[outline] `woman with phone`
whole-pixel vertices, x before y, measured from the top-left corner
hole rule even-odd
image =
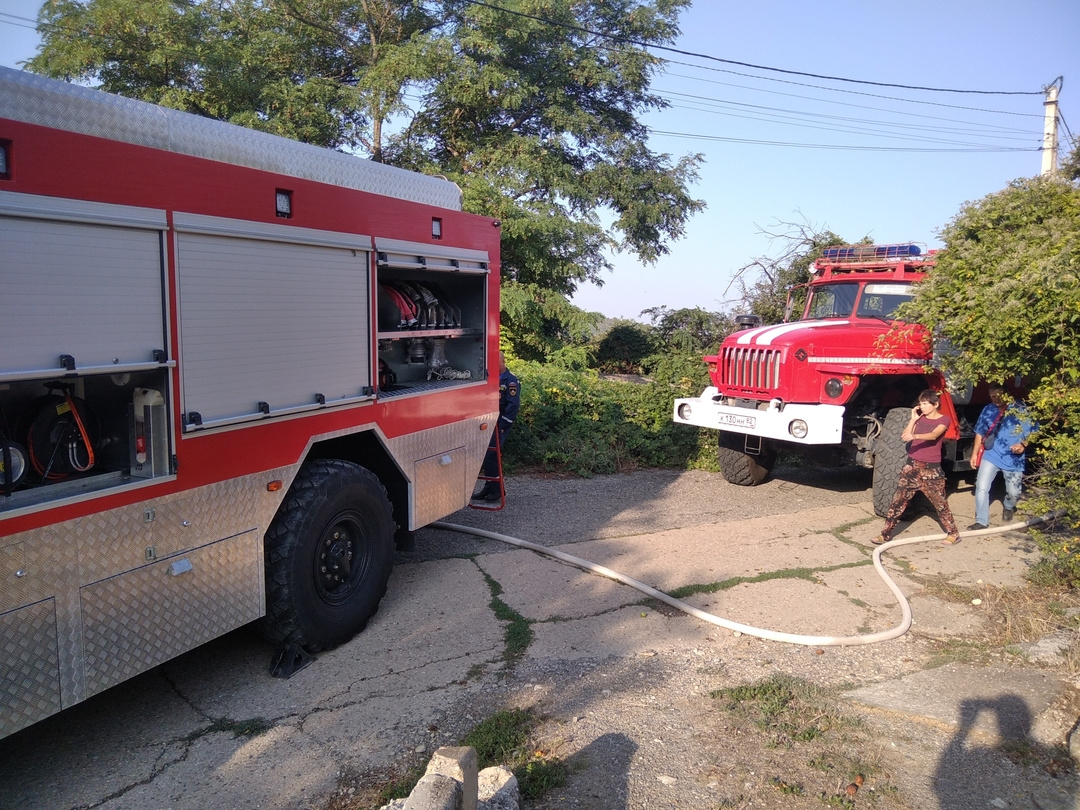
[[[940,411],[940,395],[937,391],[927,390],[920,394],[909,421],[901,436],[902,440],[908,443],[908,460],[901,472],[897,489],[886,515],[885,525],[880,535],[872,541],[877,546],[891,541],[895,526],[916,492],[922,491],[931,502],[947,535],[942,542],[946,545],[954,545],[960,542],[959,530],[945,496],[945,477],[941,465],[941,447],[951,419]]]

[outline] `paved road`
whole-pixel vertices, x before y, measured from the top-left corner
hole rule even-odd
[[[238,631],[0,742],[0,810],[51,808],[323,808],[339,790],[428,755],[438,745],[452,743],[487,712],[511,705],[538,706],[550,719],[552,745],[578,765],[576,776],[551,806],[617,810],[641,807],[713,808],[733,796],[730,778],[748,785],[763,778],[720,766],[723,755],[694,734],[694,718],[717,685],[760,677],[764,670],[790,671],[815,682],[862,684],[852,699],[887,723],[915,715],[928,736],[908,732],[901,750],[881,754],[908,758],[906,772],[892,779],[919,808],[1016,807],[1072,808],[1077,784],[1071,777],[1030,786],[1003,772],[981,776],[976,789],[965,774],[986,764],[960,755],[977,740],[984,750],[1006,724],[1005,707],[1021,705],[1026,733],[1046,746],[1060,742],[1071,725],[1068,683],[1042,670],[924,670],[932,639],[980,633],[979,609],[923,596],[911,573],[936,574],[956,584],[1018,584],[1036,553],[1030,541],[1017,534],[974,540],[948,550],[933,543],[906,548],[899,578],[917,618],[911,635],[883,645],[822,651],[751,639],[641,602],[641,593],[526,551],[467,535],[428,529],[419,534],[415,550],[400,553],[387,597],[366,632],[286,681],[265,674],[272,650],[250,632]],[[510,480],[510,506],[503,512],[464,511],[448,519],[563,549],[666,590],[745,577],[744,585],[689,598],[696,606],[737,621],[799,633],[845,635],[885,629],[899,621],[899,610],[867,564],[867,541],[877,530],[866,475],[857,471],[785,470],[753,490],[731,487],[713,473],[650,472],[587,479],[521,478]],[[508,606],[533,623],[534,641],[512,672],[503,666],[504,627],[491,610],[492,586]],[[961,761],[948,782],[965,790],[963,801],[941,788],[942,748]],[[974,510],[969,486],[950,496],[962,525]],[[939,532],[936,522],[920,515],[907,533]],[[818,572],[814,577],[762,575],[798,569]],[[254,724],[265,731],[252,737],[241,732]],[[963,732],[962,751],[949,747]]]

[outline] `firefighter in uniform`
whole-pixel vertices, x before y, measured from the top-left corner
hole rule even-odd
[[[500,351],[500,371],[499,384],[500,396],[498,421],[481,470],[481,477],[499,479],[499,460],[494,449],[497,440],[500,453],[505,443],[506,437],[516,418],[520,403],[520,387],[518,379],[507,367],[504,353]],[[493,502],[501,500],[500,482],[496,480],[486,480],[482,488],[473,498]]]

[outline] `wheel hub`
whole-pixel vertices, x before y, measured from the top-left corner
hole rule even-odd
[[[340,529],[335,529],[328,536],[321,551],[319,569],[325,589],[332,590],[347,582],[351,573],[354,554],[354,546],[351,538],[348,533]]]

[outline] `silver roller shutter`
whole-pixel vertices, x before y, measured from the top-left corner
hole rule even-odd
[[[0,197],[0,371],[12,375],[41,376],[34,373],[60,369],[59,356],[70,354],[79,370],[98,372],[153,362],[155,350],[165,349],[161,229],[164,225],[164,213],[25,195],[6,194]]]
[[[186,427],[193,428],[192,413],[197,413],[203,427],[307,409],[344,403],[365,398],[365,388],[370,385],[369,254],[361,248],[365,238],[178,214],[176,218],[183,404]]]

